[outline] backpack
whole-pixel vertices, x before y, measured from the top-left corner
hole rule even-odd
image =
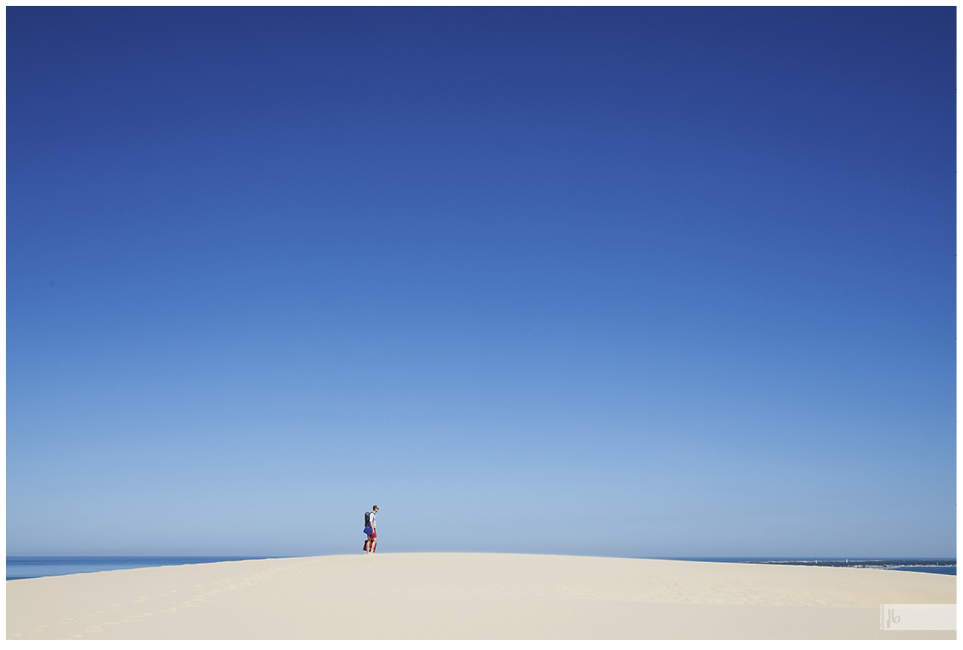
[[[364,518],[364,525],[366,528],[370,526],[370,518],[371,512],[366,512]]]

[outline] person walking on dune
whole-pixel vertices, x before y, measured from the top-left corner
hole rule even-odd
[[[363,549],[366,553],[374,553],[377,546],[376,519],[376,515],[379,510],[378,506],[374,504],[373,510],[365,515],[365,526],[364,531],[367,536]]]

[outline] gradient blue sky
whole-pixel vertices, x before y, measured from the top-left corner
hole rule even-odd
[[[382,551],[468,550],[644,556],[955,556],[955,8],[602,9],[82,9],[10,7],[7,11],[7,546],[8,554],[309,554],[361,552],[363,511],[378,502]]]

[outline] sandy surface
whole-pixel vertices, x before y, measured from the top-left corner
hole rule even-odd
[[[886,632],[879,630],[879,606],[885,603],[956,603],[956,576],[867,569],[505,554],[380,554],[244,561],[115,571],[7,581],[7,639],[422,639],[733,639],[956,638],[956,631]]]

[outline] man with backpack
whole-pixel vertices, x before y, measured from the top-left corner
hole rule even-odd
[[[366,553],[374,553],[377,545],[376,520],[376,514],[379,510],[378,506],[374,504],[372,512],[365,512],[365,526],[364,531],[367,536],[363,549]]]

